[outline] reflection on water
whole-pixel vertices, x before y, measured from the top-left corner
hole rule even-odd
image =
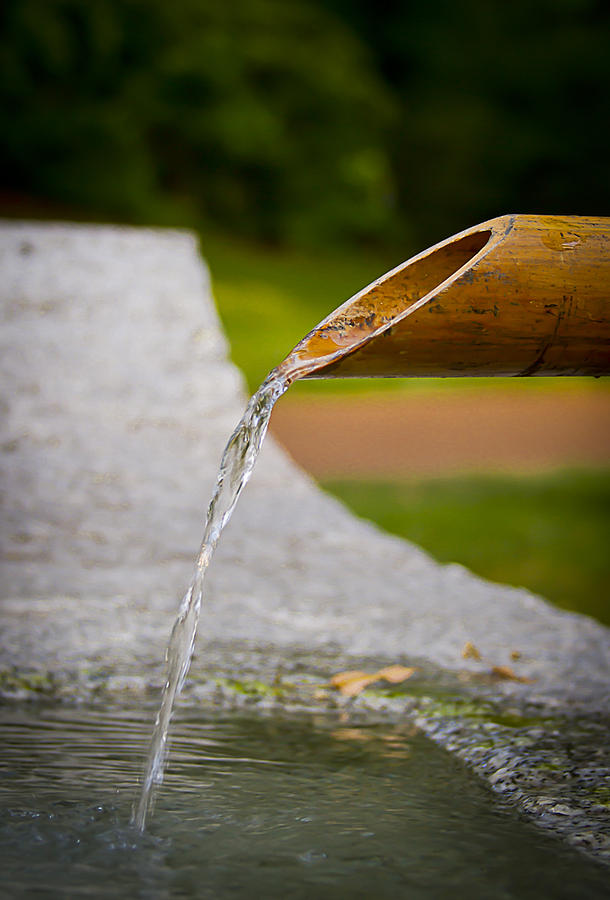
[[[5,707],[0,713],[0,832],[3,892],[9,897],[44,897],[359,898],[606,898],[608,873],[499,807],[480,783],[468,775],[457,762],[410,729],[385,726],[361,727],[322,718],[274,719],[224,717],[214,721],[186,710],[177,716],[169,770],[150,833],[142,834],[128,824],[136,779],[149,732],[149,715],[138,711]]]

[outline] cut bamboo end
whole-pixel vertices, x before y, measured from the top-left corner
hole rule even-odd
[[[297,345],[281,366],[292,378],[369,377],[439,377],[462,376],[601,375],[610,373],[610,218],[515,215],[496,218],[445,240],[385,274],[334,311]]]

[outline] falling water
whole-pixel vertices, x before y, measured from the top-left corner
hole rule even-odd
[[[190,666],[202,600],[205,575],[221,533],[230,518],[240,493],[249,479],[261,448],[274,404],[285,391],[293,379],[277,368],[267,378],[249,401],[244,415],[232,434],[223,453],[215,490],[209,506],[205,530],[192,581],[182,600],[167,649],[167,675],[159,711],[156,718],[139,799],[133,811],[132,822],[140,831],[144,829],[148,812],[151,806],[155,786],[162,782],[169,726],[175,699],[180,692]]]
[[[175,700],[181,689],[190,666],[202,601],[205,575],[222,531],[229,520],[239,496],[251,475],[265,436],[274,404],[295,380],[314,373],[325,365],[348,352],[362,340],[360,335],[353,336],[354,324],[351,320],[345,335],[333,327],[326,329],[318,327],[301,341],[278,367],[273,370],[250,399],[244,414],[225,447],[215,489],[209,506],[204,534],[192,581],[182,600],[166,652],[167,674],[160,707],[155,722],[140,795],[132,815],[132,824],[144,831],[148,812],[151,807],[155,787],[162,782],[170,721]]]

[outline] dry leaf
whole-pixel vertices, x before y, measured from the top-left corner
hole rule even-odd
[[[523,654],[519,651],[513,650],[510,654],[510,656],[511,660],[516,661],[520,659],[522,655]]]
[[[350,697],[356,696],[364,690],[368,685],[377,680],[375,676],[362,672],[354,671],[337,674],[331,678],[330,684],[338,689],[343,696]]]
[[[468,641],[465,645],[463,649],[461,654],[463,659],[473,659],[477,661],[481,661],[481,655],[477,648],[472,642]]]
[[[330,685],[338,689],[343,696],[352,697],[357,695],[375,679],[375,676],[362,671],[355,670],[351,670],[336,674],[330,680]]]
[[[393,665],[384,668],[372,674],[357,670],[351,670],[335,674],[330,680],[329,685],[339,690],[343,696],[351,697],[356,696],[364,690],[367,686],[376,681],[385,680],[390,683],[399,683],[410,677],[417,670],[399,665]]]
[[[401,683],[411,677],[417,669],[414,667],[406,667],[401,665],[395,664],[379,670],[376,674],[376,678],[381,679],[393,684]]]
[[[508,666],[493,666],[491,670],[492,675],[500,679],[506,680],[510,680],[522,683],[534,683],[534,679],[516,675],[516,674],[512,668]]]
[[[357,670],[350,670],[335,674],[331,678],[329,684],[335,688],[340,689],[345,685],[350,683],[354,680],[364,677],[369,677],[368,673]]]

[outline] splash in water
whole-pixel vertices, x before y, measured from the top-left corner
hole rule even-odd
[[[205,530],[192,581],[182,600],[167,650],[167,675],[159,711],[156,719],[139,799],[133,811],[132,823],[143,831],[152,802],[155,786],[162,782],[169,726],[175,699],[180,692],[190,666],[202,600],[205,575],[221,533],[230,518],[239,496],[250,477],[264,439],[274,404],[285,391],[292,380],[278,369],[271,373],[250,400],[243,417],[232,434],[223,453],[215,490],[209,506]]]

